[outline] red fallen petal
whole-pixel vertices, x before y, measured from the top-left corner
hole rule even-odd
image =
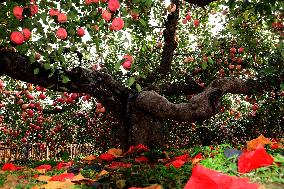
[[[103,155],[102,153],[99,157],[101,160],[106,161],[111,161],[115,159],[115,156],[111,154],[105,153]]]
[[[132,153],[136,152],[136,147],[134,146],[130,146],[127,152],[125,153],[128,154],[134,154]]]
[[[149,161],[147,157],[143,156],[137,158],[135,158],[135,162],[138,163],[144,163]]]
[[[138,144],[136,147],[138,153],[145,152],[149,151],[149,148],[146,146],[142,144]]]
[[[63,174],[52,176],[54,177],[51,177],[50,181],[65,181],[67,179],[72,179],[75,175],[72,173],[63,173]]]
[[[238,169],[240,173],[247,173],[254,169],[265,166],[268,166],[272,164],[274,160],[272,156],[269,155],[266,151],[263,146],[258,146],[256,149],[256,150],[249,152],[245,152],[239,157],[238,164]]]
[[[199,165],[196,165],[192,170],[192,174],[189,180],[186,184],[184,188],[185,189],[199,189],[203,188],[212,189],[218,189],[218,186],[216,182],[211,178],[210,177],[208,173],[205,172],[211,172],[211,170],[205,168]]]
[[[181,160],[186,161],[190,158],[189,154],[183,154],[185,155],[178,156],[173,159],[177,160]]]
[[[182,166],[185,162],[185,161],[178,159],[176,160],[175,160],[165,165],[168,166],[172,165],[176,168],[178,168],[182,167]]]
[[[73,162],[71,161],[66,163],[65,162],[61,162],[56,166],[58,170],[62,169],[63,168],[67,168],[71,166],[72,166]]]
[[[195,164],[204,159],[202,155],[202,153],[197,154],[195,157],[192,158],[192,164]]]
[[[113,169],[115,169],[123,167],[124,168],[128,168],[132,166],[131,163],[116,162],[112,162],[108,167],[108,168]]]
[[[240,178],[232,176],[227,175],[210,169],[204,167],[200,165],[196,165],[192,170],[192,174],[189,180],[185,186],[184,189],[200,189],[204,188],[209,189],[221,189],[219,188],[226,189],[256,189],[260,186],[258,184],[250,183],[249,183],[247,178]]]
[[[5,171],[14,171],[22,169],[21,168],[16,166],[12,163],[7,163],[3,165],[2,170]]]
[[[52,166],[50,165],[41,165],[35,168],[35,169],[39,170],[42,169],[51,170],[52,168]]]

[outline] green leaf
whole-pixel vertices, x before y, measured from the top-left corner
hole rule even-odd
[[[54,74],[54,72],[53,72],[49,74],[48,77],[49,78],[53,76]]]
[[[33,73],[34,71],[34,75],[37,75],[39,72],[39,68],[35,68],[37,69],[34,69]]]
[[[65,75],[61,75],[62,81],[62,83],[66,84],[67,83],[71,80],[66,76]]]
[[[116,63],[115,66],[115,70],[119,70],[121,63],[120,61]]]
[[[141,25],[145,27],[146,25],[147,27],[147,25],[146,21],[141,18],[140,20],[139,18],[139,23],[140,21]]]
[[[57,54],[60,55],[61,55],[64,49],[61,45],[57,51]]]
[[[135,80],[135,78],[134,77],[130,77],[128,80],[128,87],[130,87],[134,84]]]
[[[29,57],[30,62],[33,63],[35,62],[35,57],[33,52]]]
[[[281,90],[284,90],[284,83],[283,81],[280,85]]]
[[[203,62],[202,65],[202,69],[205,70],[208,66],[207,62]]]
[[[123,34],[120,30],[117,35],[118,35],[118,38],[121,38]]]
[[[48,70],[50,69],[50,64],[49,63],[45,63],[44,66],[45,69]]]
[[[212,58],[210,57],[209,56],[208,61],[209,63],[213,64],[214,62]]]
[[[145,4],[147,7],[151,7],[152,3],[152,0],[146,0]]]
[[[137,88],[138,92],[141,92],[142,91],[142,87],[137,83],[136,84],[136,90]]]

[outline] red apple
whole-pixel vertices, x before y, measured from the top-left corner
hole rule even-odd
[[[242,53],[244,50],[243,46],[242,48],[241,46],[238,50],[239,53]]]
[[[24,143],[28,142],[27,141],[27,138],[24,137],[24,139],[23,137],[21,141]]]
[[[230,64],[229,67],[229,69],[232,69],[230,70],[234,69],[235,66],[232,64]]]
[[[42,57],[41,56],[39,53],[35,53],[35,59],[38,60]]]
[[[236,48],[232,47],[231,49],[230,47],[230,52],[234,54],[235,52],[236,54]]]
[[[195,19],[193,22],[194,26],[197,27],[198,27],[200,23],[199,19]]]
[[[236,67],[239,71],[240,70],[242,69],[241,65],[237,65]]]
[[[185,19],[189,21],[190,19],[191,21],[191,15],[189,14],[187,14],[185,18]]]
[[[24,104],[20,107],[22,107],[23,110],[24,108],[24,110],[28,108],[29,106],[29,104]]]
[[[254,103],[252,107],[252,110],[255,111],[259,109],[259,107],[257,103]]]

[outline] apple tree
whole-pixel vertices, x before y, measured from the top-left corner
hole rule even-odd
[[[228,94],[237,94],[257,96],[265,102],[267,94],[272,92],[277,96],[283,96],[284,57],[283,44],[283,2],[275,0],[202,0],[173,0],[169,1],[149,0],[137,0],[127,1],[109,0],[39,1],[33,0],[27,1],[10,0],[1,3],[0,18],[0,74],[46,88],[51,91],[93,96],[102,106],[96,108],[109,114],[118,121],[120,129],[120,143],[123,148],[140,143],[150,146],[160,146],[165,143],[163,130],[164,122],[168,120],[176,120],[190,123],[206,121],[224,109],[224,97]],[[254,111],[258,110],[258,103],[254,102]],[[278,112],[283,115],[283,106]]]

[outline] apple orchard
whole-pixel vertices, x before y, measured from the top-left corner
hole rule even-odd
[[[51,150],[72,143],[82,144],[89,143],[101,150],[120,145],[124,149],[140,143],[153,147],[170,146],[178,147],[196,145],[207,145],[225,142],[238,144],[262,134],[268,137],[283,137],[284,113],[284,97],[283,1],[273,0],[174,0],[170,2],[159,0],[102,0],[44,1],[35,0],[27,1],[11,0],[0,2],[0,141],[13,145],[32,143],[37,145],[40,150],[45,150],[48,145]]]

